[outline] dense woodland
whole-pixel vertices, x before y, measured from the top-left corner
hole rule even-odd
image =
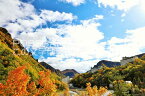
[[[71,81],[75,87],[84,88],[86,87],[86,83],[90,82],[93,85],[91,86],[95,86],[95,85],[99,87],[104,86],[104,87],[107,86],[110,90],[111,88],[109,88],[109,84],[111,84],[115,87],[112,88],[116,93],[117,94],[120,96],[125,96],[131,92],[133,95],[133,93],[136,94],[144,93],[145,89],[145,56],[144,56],[139,59],[136,59],[134,62],[126,64],[126,65],[114,67],[110,68],[105,66],[94,73],[85,73],[75,76]],[[132,83],[133,84],[128,84],[124,81],[131,81]]]

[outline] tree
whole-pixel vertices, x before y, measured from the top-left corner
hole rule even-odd
[[[30,77],[26,74],[25,73],[24,71],[26,67],[24,66],[20,67],[19,67],[14,70],[13,70],[8,73],[8,77],[5,85],[1,84],[0,87],[0,93],[4,94],[2,95],[11,96],[27,96],[29,94],[27,90],[27,85],[29,81]]]
[[[47,95],[51,95],[55,94],[57,86],[56,86],[54,81],[52,80],[51,80],[50,76],[51,72],[49,71],[46,72],[42,71],[40,73],[39,71],[40,79],[38,81],[40,85],[39,92],[40,94],[45,95],[43,94]]]

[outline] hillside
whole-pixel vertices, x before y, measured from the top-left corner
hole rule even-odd
[[[63,70],[62,73],[66,76],[70,76],[68,77],[72,78],[77,74],[79,74],[76,70],[72,69],[65,69],[67,70]]]
[[[145,92],[143,91],[145,88],[145,54],[143,57],[137,58],[133,61],[125,65],[118,66],[114,67],[109,67],[105,66],[99,69],[95,72],[93,73],[89,72],[80,74],[74,77],[71,81],[72,84],[76,87],[82,88],[86,87],[86,83],[89,82],[90,82],[92,86],[98,86],[96,87],[107,86],[108,88],[112,88],[108,85],[112,84],[114,86],[113,89],[115,92],[115,94],[119,94],[116,96],[127,96],[131,93],[127,93],[130,90],[132,90],[132,93],[136,94],[140,94],[139,96],[143,96],[145,95],[140,95],[142,94],[145,94]],[[125,82],[128,81],[132,83],[130,85]],[[131,86],[133,87],[128,87]],[[125,91],[126,93],[124,93]]]
[[[0,92],[5,92],[2,94],[6,93],[9,94],[15,94],[13,93],[9,93],[10,91],[8,93],[6,92],[5,88],[9,89],[7,90],[14,90],[7,86],[11,86],[6,82],[11,81],[6,79],[11,78],[12,80],[12,82],[14,78],[16,83],[18,81],[27,75],[28,79],[27,83],[24,84],[28,87],[29,84],[33,83],[33,84],[35,83],[36,85],[33,85],[34,89],[35,87],[37,91],[36,93],[40,91],[40,90],[44,90],[45,86],[42,82],[45,82],[41,80],[48,80],[46,83],[52,84],[53,87],[52,88],[54,87],[54,91],[55,89],[54,85],[61,89],[65,87],[64,86],[62,82],[59,80],[61,80],[59,76],[54,73],[51,73],[50,70],[49,70],[44,67],[32,57],[31,53],[27,52],[27,51],[18,40],[15,40],[11,38],[11,36],[7,30],[3,28],[0,28],[0,84],[5,84],[0,86]],[[12,72],[16,72],[16,73],[17,75],[12,74]],[[24,86],[21,83],[19,86]],[[18,75],[23,74],[22,77]],[[13,86],[17,86],[16,88],[18,87],[17,85],[13,85]],[[42,94],[46,94],[45,92],[43,93],[42,91]],[[17,74],[17,73],[21,72],[19,73],[21,74]],[[44,75],[49,74],[46,76]],[[24,87],[19,87],[21,88],[23,88]],[[49,95],[51,92],[50,90]],[[41,82],[41,83],[38,82],[42,81]],[[1,87],[4,86],[6,86],[5,87]],[[19,92],[15,93],[18,94],[18,93]],[[32,94],[31,91],[30,94]],[[46,79],[41,79],[44,78]],[[29,90],[24,90],[27,91]],[[24,74],[23,72],[24,70]],[[20,78],[18,79],[16,78]],[[15,83],[11,83],[13,84]],[[2,89],[4,88],[4,90]],[[49,89],[48,87],[47,89]],[[28,91],[27,93],[29,93]],[[12,92],[14,91],[11,91]]]
[[[41,65],[45,67],[45,68],[50,70],[55,73],[59,76],[61,77],[65,77],[62,72],[58,69],[53,68],[53,67],[48,64],[44,62],[40,62]]]

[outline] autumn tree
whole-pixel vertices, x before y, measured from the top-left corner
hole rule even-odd
[[[40,79],[38,81],[40,85],[39,92],[40,93],[43,95],[45,94],[46,95],[54,96],[52,95],[55,94],[57,86],[56,86],[54,81],[52,80],[51,80],[50,76],[51,72],[49,71],[46,72],[42,71],[40,73],[39,71]]]
[[[29,81],[29,79],[30,79],[28,75],[27,74],[26,75],[24,71],[26,67],[24,66],[20,67],[19,67],[14,70],[10,71],[8,74],[8,75],[7,79],[6,84],[1,84],[0,87],[0,93],[4,95],[5,96],[27,96],[29,94],[27,90],[27,85]]]
[[[88,83],[86,84],[87,88],[86,89],[88,93],[88,96],[101,96],[107,92],[107,88],[103,87],[100,87],[98,90],[97,86],[91,87],[91,83]]]

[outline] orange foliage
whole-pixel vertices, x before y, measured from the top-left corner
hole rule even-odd
[[[30,79],[28,75],[26,75],[24,71],[25,69],[25,67],[23,66],[21,67],[19,67],[14,70],[13,70],[9,72],[7,80],[5,85],[1,84],[0,85],[0,93],[4,95],[5,96],[27,96],[29,94],[27,90],[27,85],[29,81],[29,79]]]
[[[27,87],[27,89],[30,94],[35,96],[39,95],[39,93],[36,87],[36,86],[35,82],[31,82]]]
[[[94,95],[93,91],[91,87],[91,83],[87,83],[86,85],[87,85],[86,91],[87,90],[89,96],[94,96]]]
[[[69,89],[68,85],[66,83],[65,85],[64,96],[70,96]]]
[[[38,81],[41,87],[39,89],[39,93],[45,94],[52,95],[56,92],[56,86],[54,82],[50,79],[50,76],[51,72],[49,71],[46,72],[42,71],[40,73],[39,71],[40,79]]]
[[[27,67],[21,66],[23,67],[19,67],[14,70],[10,71],[8,74],[7,80],[5,84],[0,83],[0,96],[42,96],[46,95],[51,96],[57,96],[56,90],[57,92],[57,86],[55,85],[56,81],[52,80],[50,76],[51,76],[51,72],[49,71],[45,72],[43,71],[39,72],[39,76],[40,76],[39,80],[34,82],[30,82],[30,80],[31,78],[24,72],[26,68]],[[38,83],[36,86],[35,82],[39,82]]]

